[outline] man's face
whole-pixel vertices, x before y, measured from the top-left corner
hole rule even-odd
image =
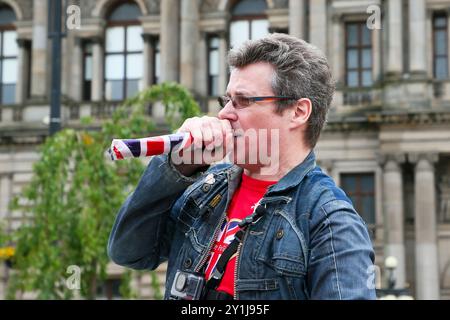
[[[235,108],[230,101],[219,113],[218,118],[229,120],[233,129],[239,133],[243,133],[246,135],[234,138],[234,157],[233,161],[242,167],[250,169],[260,167],[262,162],[261,157],[268,156],[263,153],[273,154],[276,150],[273,148],[279,148],[279,137],[282,137],[283,128],[286,128],[287,117],[275,113],[276,107],[276,102],[270,101],[258,101],[244,108]],[[271,84],[274,73],[274,68],[268,63],[259,62],[239,69],[232,70],[227,90],[226,95],[232,97],[239,95],[250,97],[271,96],[275,95],[272,89]],[[253,161],[255,154],[255,150],[258,155],[257,164]],[[256,133],[257,141],[253,138]],[[245,144],[244,154],[242,148]],[[245,164],[242,163],[245,158]],[[264,138],[264,130],[266,133]]]

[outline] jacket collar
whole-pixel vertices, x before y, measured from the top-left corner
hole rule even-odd
[[[304,161],[295,167],[290,171],[277,183],[269,188],[267,194],[283,191],[294,187],[301,183],[301,182],[308,172],[309,173],[316,165],[316,159],[315,154],[313,150],[311,150],[307,157],[304,160]],[[232,195],[238,186],[240,182],[243,169],[233,164],[227,171],[228,180],[230,184],[229,189],[229,193]]]
[[[311,150],[307,157],[303,160],[304,161],[289,171],[285,176],[281,178],[279,182],[268,189],[268,194],[283,191],[294,187],[301,183],[303,179],[316,165],[316,161],[315,154],[313,150]]]

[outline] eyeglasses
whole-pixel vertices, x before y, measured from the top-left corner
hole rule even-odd
[[[291,100],[298,100],[294,97],[284,96],[268,96],[250,97],[239,95],[233,96],[231,97],[226,95],[218,97],[219,105],[223,108],[231,101],[234,108],[241,109],[247,107],[256,102],[261,101],[270,101]]]

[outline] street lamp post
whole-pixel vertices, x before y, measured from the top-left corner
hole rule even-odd
[[[377,295],[379,299],[390,299],[388,300],[394,299],[409,300],[414,298],[409,295],[406,288],[395,288],[396,284],[396,279],[394,273],[398,265],[398,260],[393,256],[388,256],[385,260],[385,267],[388,272],[387,285],[387,289],[381,289],[377,290]]]
[[[61,129],[61,114],[60,116],[61,108],[61,40],[64,35],[62,31],[62,0],[48,0],[48,36],[52,42],[52,63],[51,86],[51,100],[49,125],[49,134],[53,135]]]
[[[393,290],[395,288],[396,280],[394,274],[394,272],[398,265],[398,262],[396,258],[392,256],[390,256],[385,259],[385,266],[389,273],[388,276],[388,288],[389,290]]]

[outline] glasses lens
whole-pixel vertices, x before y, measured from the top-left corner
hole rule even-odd
[[[251,103],[251,99],[247,98],[249,97],[241,96],[237,96],[233,99],[235,99],[236,105],[235,107],[239,108],[248,107]]]

